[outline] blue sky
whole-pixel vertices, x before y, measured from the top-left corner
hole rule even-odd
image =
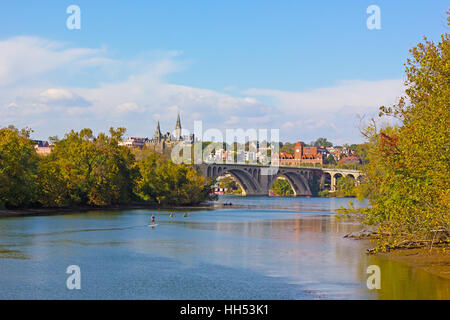
[[[0,121],[0,126],[12,125],[33,127],[37,138],[60,135],[70,129],[92,128],[96,131],[103,131],[112,126],[128,127],[128,135],[152,136],[158,119],[164,130],[173,130],[177,112],[181,113],[183,126],[192,130],[194,120],[202,120],[205,128],[279,128],[282,140],[310,141],[323,136],[338,144],[360,141],[357,115],[369,117],[375,114],[379,105],[392,103],[402,94],[403,64],[408,56],[408,50],[426,36],[436,41],[446,29],[445,20],[448,1],[362,1],[155,1],[18,1],[0,3]],[[68,30],[66,26],[66,8],[73,3],[81,8],[81,30]],[[381,8],[381,30],[369,30],[366,26],[366,8],[373,3]]]

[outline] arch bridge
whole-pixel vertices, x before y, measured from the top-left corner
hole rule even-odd
[[[276,179],[280,177],[284,177],[288,181],[292,188],[295,196],[311,196],[314,183],[319,183],[319,189],[322,190],[328,187],[332,193],[336,190],[336,184],[339,177],[349,176],[354,178],[356,184],[362,175],[360,171],[356,170],[320,168],[302,167],[272,167],[260,165],[236,164],[205,163],[193,166],[205,177],[208,178],[216,179],[227,174],[231,175],[241,187],[244,195],[269,195],[269,191]]]

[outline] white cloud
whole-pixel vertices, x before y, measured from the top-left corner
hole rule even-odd
[[[117,114],[120,114],[132,112],[142,112],[142,109],[137,103],[133,102],[126,102],[128,103],[123,103],[117,106],[116,107],[114,110]]]
[[[44,91],[40,93],[40,97],[39,98],[41,102],[48,105],[64,107],[86,107],[90,105],[90,102],[85,99],[77,94],[71,91],[64,89],[58,89],[52,88]]]
[[[265,89],[250,89],[244,92],[247,94],[257,96],[263,96],[273,98],[283,111],[295,115],[316,115],[331,112],[340,112],[341,114],[370,113],[376,111],[379,106],[392,104],[403,92],[403,83],[401,79],[388,79],[390,80],[370,81],[355,80],[353,81],[342,81],[337,85],[332,87],[318,88],[308,91],[294,92]]]
[[[0,41],[0,86],[10,85],[19,81],[29,81],[39,75],[60,69],[70,69],[75,70],[80,66],[88,66],[109,63],[113,61],[103,56],[105,51],[101,49],[79,48],[68,48],[62,43],[47,40],[41,38],[20,36],[22,37],[14,37],[6,40]]]
[[[246,89],[245,94],[268,99],[278,108],[274,114],[278,115],[282,132],[282,136],[305,141],[311,141],[319,137],[327,137],[331,140],[351,142],[361,141],[362,137],[359,131],[359,117],[363,116],[372,117],[376,115],[381,105],[391,105],[397,101],[400,96],[404,94],[404,88],[402,79],[389,79],[377,81],[366,81],[360,80],[342,81],[335,86],[295,92],[266,89]]]
[[[71,92],[67,90],[61,89],[48,89],[40,94],[40,95],[44,101],[61,100],[69,100],[73,98],[74,94]]]
[[[27,37],[17,37],[0,41],[0,126],[12,124],[19,126],[36,125],[35,131],[41,137],[57,134],[61,135],[68,130],[91,126],[94,130],[106,130],[111,126],[124,126],[129,128],[129,134],[152,136],[157,120],[161,121],[163,131],[173,130],[177,112],[181,112],[183,128],[192,129],[194,120],[204,120],[204,128],[218,128],[222,130],[229,128],[280,128],[282,139],[310,141],[321,136],[343,140],[353,141],[359,138],[355,123],[357,114],[371,114],[377,111],[379,106],[392,104],[403,91],[402,81],[397,79],[374,81],[342,81],[335,86],[296,92],[255,88],[244,91],[242,96],[221,93],[213,90],[169,83],[164,79],[167,75],[182,70],[185,66],[178,61],[179,52],[144,53],[134,60],[126,61],[108,59],[106,49],[71,48],[67,45],[39,38]],[[96,83],[90,83],[88,87],[62,86],[54,74],[58,74],[61,80],[74,76],[78,72],[87,74],[90,68],[102,67],[101,72],[95,72]]]

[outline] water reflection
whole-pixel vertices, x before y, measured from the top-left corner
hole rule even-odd
[[[448,282],[423,272],[415,271],[399,263],[376,257],[368,256],[363,252],[368,243],[343,238],[344,234],[360,230],[359,224],[353,221],[339,221],[331,214],[335,209],[346,203],[348,199],[260,198],[232,198],[233,208],[196,211],[189,217],[170,218],[167,211],[135,210],[116,212],[91,212],[59,216],[1,219],[0,227],[0,298],[16,298],[139,299],[304,299],[327,298],[335,299],[450,298]],[[81,292],[69,293],[65,289],[65,268],[71,264],[79,264],[87,279]],[[370,292],[366,286],[366,267],[372,264],[380,265],[382,273],[382,290]],[[156,214],[158,226],[154,228],[147,227],[151,214]],[[230,202],[229,197],[221,200]]]
[[[381,288],[377,294],[377,299],[433,299],[446,300],[450,299],[450,281],[435,276],[422,270],[412,268],[406,265],[388,259],[383,257],[371,256],[368,263],[379,265],[382,271],[381,282]]]
[[[270,210],[284,210],[304,212],[315,212],[334,213],[341,207],[347,205],[350,200],[356,208],[368,205],[367,204],[367,200],[359,201],[357,199],[339,198],[328,198],[324,200],[324,198],[289,197],[270,197],[250,196],[246,197],[231,195],[221,195],[215,205],[216,207],[223,208],[230,208],[222,205],[226,203],[232,203],[233,207],[246,208],[250,209],[257,208],[259,209],[264,208]]]

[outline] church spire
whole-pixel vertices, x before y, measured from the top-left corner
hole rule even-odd
[[[154,136],[154,140],[158,142],[161,141],[162,136],[160,128],[160,124],[158,120],[157,125],[157,126]]]
[[[178,111],[176,126],[175,127],[175,140],[181,140],[181,128],[182,130],[181,124],[180,115]]]
[[[179,111],[178,113],[177,120],[175,129],[181,129],[181,124]]]

